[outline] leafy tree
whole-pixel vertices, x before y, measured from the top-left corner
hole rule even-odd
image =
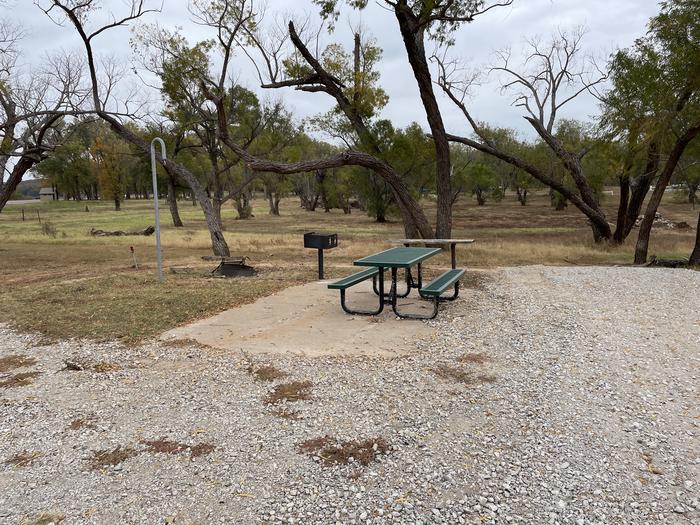
[[[123,198],[129,175],[135,164],[135,160],[128,145],[110,132],[102,130],[97,135],[91,152],[93,159],[92,165],[97,175],[102,199],[114,201],[115,211],[120,211]]]
[[[646,261],[650,234],[654,218],[666,188],[686,149],[700,134],[700,72],[697,67],[688,66],[700,62],[700,2],[696,0],[673,0],[662,2],[660,14],[650,20],[648,35],[637,40],[633,46],[617,53],[612,64],[613,88],[607,98],[607,120],[620,129],[628,145],[626,165],[632,167],[638,143],[647,141],[647,158],[642,175],[644,196],[654,176],[658,175],[655,187],[646,207],[639,231],[635,252],[635,263],[640,264]],[[627,220],[632,220],[628,213]]]

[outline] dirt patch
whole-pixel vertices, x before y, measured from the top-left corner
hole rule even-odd
[[[266,365],[258,367],[255,367],[251,364],[246,371],[253,376],[256,381],[265,381],[269,382],[286,377],[288,374],[282,371],[271,365]]]
[[[18,467],[24,467],[29,466],[35,461],[43,455],[41,452],[33,451],[24,451],[13,456],[5,462],[5,464]]]
[[[191,458],[207,455],[214,451],[216,447],[207,443],[203,443],[195,445],[190,445],[162,438],[155,440],[142,440],[140,443],[146,445],[147,449],[146,451],[150,453],[181,454],[189,452]]]
[[[132,448],[118,446],[112,450],[107,449],[95,451],[90,461],[92,469],[97,470],[110,466],[114,466],[119,464],[130,458],[137,456],[139,452]]]
[[[328,436],[311,439],[299,444],[297,448],[299,452],[312,456],[319,457],[325,466],[344,465],[357,463],[365,467],[376,460],[379,455],[387,454],[389,450],[389,446],[385,439],[381,438],[374,438],[361,441],[352,441],[340,442]]]
[[[465,288],[481,290],[485,290],[493,281],[492,277],[486,272],[481,272],[467,271],[463,276],[460,281],[463,287]]]
[[[296,382],[286,383],[279,385],[265,397],[264,401],[268,404],[276,404],[283,401],[288,402],[294,402],[302,400],[307,400],[311,399],[311,393],[312,383],[309,381],[298,381]]]
[[[36,364],[36,359],[29,356],[23,355],[11,355],[4,357],[0,358],[0,372],[8,372],[17,368],[27,367],[32,366]]]
[[[483,374],[474,374],[470,371],[445,365],[440,365],[430,370],[434,373],[434,374],[443,379],[468,385],[473,385],[485,383],[492,383],[496,381],[495,376]]]
[[[464,363],[482,364],[490,361],[490,357],[485,354],[481,353],[467,353],[458,358],[459,362]]]
[[[41,372],[35,371],[32,372],[18,373],[5,378],[0,381],[0,388],[12,388],[30,385],[37,376],[41,375]]]

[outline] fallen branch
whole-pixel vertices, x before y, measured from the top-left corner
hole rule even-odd
[[[127,232],[119,230],[115,231],[107,231],[99,229],[91,228],[90,235],[103,237],[106,236],[135,236],[139,235],[144,236],[150,236],[155,232],[155,228],[153,226],[149,226],[146,228],[141,230],[131,231]]]

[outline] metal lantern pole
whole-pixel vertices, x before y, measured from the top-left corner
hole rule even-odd
[[[155,220],[155,227],[157,251],[157,265],[159,281],[162,282],[164,281],[162,266],[161,244],[160,233],[158,197],[157,178],[156,169],[156,155],[155,144],[156,142],[160,143],[161,149],[161,155],[164,160],[166,157],[166,147],[164,141],[160,138],[157,137],[152,140],[150,148],[152,173],[152,179],[154,198]]]

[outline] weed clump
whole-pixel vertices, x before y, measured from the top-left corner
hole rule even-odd
[[[283,401],[288,402],[294,402],[302,400],[307,400],[311,399],[311,391],[312,383],[309,381],[296,381],[298,382],[285,383],[279,385],[265,397],[265,403],[273,405]]]
[[[271,365],[266,365],[255,368],[252,364],[247,368],[247,372],[253,376],[256,381],[263,381],[270,382],[286,377],[288,374],[282,371]]]
[[[137,456],[139,452],[132,448],[118,446],[112,450],[107,449],[95,451],[91,460],[91,465],[93,470],[98,470],[110,466],[115,466],[133,457]]]
[[[8,466],[9,465],[20,467],[25,467],[30,465],[37,459],[42,456],[42,453],[34,451],[30,452],[28,451],[24,451],[13,456],[5,462]]]
[[[152,453],[162,453],[175,455],[189,452],[191,458],[207,455],[214,451],[216,447],[208,443],[203,443],[195,445],[189,445],[175,441],[174,441],[162,438],[155,440],[142,440],[141,443],[147,446],[147,452]]]
[[[495,376],[483,374],[478,374],[476,375],[469,371],[446,365],[440,365],[430,370],[434,373],[434,374],[443,379],[467,385],[473,385],[485,383],[492,383],[496,381]]]
[[[41,225],[41,230],[42,234],[55,239],[57,237],[58,231],[53,223],[49,221],[45,220]]]
[[[17,387],[26,386],[32,384],[34,379],[42,373],[34,370],[33,372],[18,373],[10,376],[6,379],[0,380],[0,388],[13,388]]]
[[[25,355],[11,355],[0,358],[0,372],[7,372],[14,369],[32,366],[36,363],[36,359]]]
[[[459,361],[463,363],[468,363],[481,364],[485,363],[491,359],[485,354],[481,353],[466,353],[459,358]]]
[[[324,466],[329,466],[355,464],[366,466],[375,461],[379,455],[387,454],[389,450],[389,446],[385,439],[381,438],[373,438],[360,441],[351,441],[339,442],[335,439],[329,436],[325,436],[305,441],[297,445],[298,452],[319,457]]]
[[[86,417],[84,418],[77,418],[71,422],[68,428],[71,430],[78,430],[86,428],[92,429],[96,428],[95,421],[94,417]]]

